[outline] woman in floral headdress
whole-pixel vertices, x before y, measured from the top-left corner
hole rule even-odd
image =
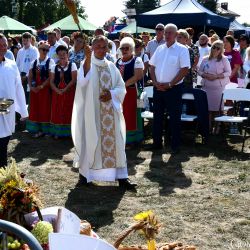
[[[45,134],[49,134],[50,119],[51,111],[51,91],[49,83],[49,73],[54,63],[53,59],[48,58],[49,45],[46,41],[41,41],[38,45],[39,55],[40,53],[39,59],[36,59],[31,65],[29,73],[29,85],[30,89],[29,118],[27,122],[27,130],[32,133],[35,138],[37,138]]]

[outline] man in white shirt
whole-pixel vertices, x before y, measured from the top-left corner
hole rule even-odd
[[[204,57],[209,55],[211,49],[208,45],[209,39],[207,35],[203,34],[199,37],[198,43],[199,53],[200,55],[199,60],[197,66],[197,70],[198,70]],[[200,85],[201,84],[201,80],[202,80],[201,76],[198,75],[197,78],[197,85]]]
[[[7,166],[7,149],[10,138],[15,129],[15,111],[19,113],[23,119],[27,118],[28,114],[25,101],[25,97],[24,92],[21,81],[20,74],[15,61],[5,58],[5,54],[7,50],[7,41],[6,37],[2,34],[0,34],[0,98],[14,99],[14,103],[9,109],[10,112],[7,114],[0,114],[0,167]]]
[[[54,60],[55,63],[59,62],[58,61],[58,57],[56,51],[57,47],[61,44],[58,42],[57,43],[56,32],[54,30],[53,31],[49,31],[47,34],[48,38],[48,42],[50,46],[49,53],[48,52],[48,57]],[[66,47],[67,49],[67,46]]]
[[[22,40],[23,48],[21,48],[18,52],[16,62],[17,65],[20,73],[23,86],[25,93],[26,99],[26,103],[28,103],[29,99],[29,90],[28,83],[27,78],[28,80],[28,75],[31,63],[33,61],[39,58],[39,53],[37,48],[31,45],[31,34],[28,32],[26,32],[22,34]]]
[[[207,35],[203,34],[199,37],[198,49],[199,47],[199,53],[200,55],[199,60],[197,66],[198,67],[199,67],[202,61],[205,56],[209,55],[211,49],[208,45],[209,39]]]
[[[160,23],[158,24],[157,24],[155,29],[156,33],[156,34],[155,38],[148,42],[146,49],[146,52],[149,56],[151,58],[158,47],[159,46],[163,44],[165,44],[164,33],[164,25]]]
[[[65,43],[61,37],[61,30],[58,26],[58,28],[54,28],[54,30],[56,33],[56,39],[59,44],[65,46],[67,49],[68,47],[68,46],[66,42]]]
[[[151,65],[150,69],[151,77],[154,87],[154,93],[153,97],[154,109],[153,136],[153,149],[162,149],[162,144],[163,124],[165,109],[169,112],[169,120],[171,136],[171,148],[173,154],[179,152],[181,127],[180,125],[181,121],[182,99],[182,83],[183,79],[187,74],[190,67],[190,59],[187,47],[176,42],[177,28],[175,24],[167,24],[165,27],[165,44],[158,47],[149,63]]]

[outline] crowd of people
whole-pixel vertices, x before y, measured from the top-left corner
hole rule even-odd
[[[193,28],[179,29],[173,24],[164,25],[160,23],[155,26],[156,36],[151,39],[150,33],[144,32],[135,39],[131,34],[121,33],[120,38],[113,41],[106,38],[102,29],[96,29],[92,40],[80,32],[75,32],[70,36],[61,37],[61,29],[57,28],[48,32],[46,41],[36,41],[35,37],[27,32],[23,33],[19,41],[0,35],[0,98],[13,98],[15,102],[8,115],[0,115],[0,124],[1,128],[0,137],[0,166],[5,166],[7,162],[7,146],[15,126],[14,115],[15,111],[21,114],[21,119],[26,120],[26,128],[35,139],[44,136],[51,136],[55,139],[72,136],[76,150],[75,164],[80,168],[80,183],[87,184],[94,180],[119,180],[119,185],[128,189],[133,188],[137,185],[129,181],[127,172],[125,148],[137,147],[143,140],[143,122],[141,118],[141,107],[138,107],[138,100],[146,85],[154,85],[153,108],[154,117],[153,126],[153,144],[151,148],[155,150],[162,149],[163,145],[163,125],[164,115],[167,109],[169,116],[170,144],[172,154],[179,153],[181,140],[182,89],[202,88],[206,93],[208,102],[209,122],[210,133],[218,133],[213,124],[213,119],[219,112],[222,93],[228,83],[242,83],[243,78],[245,83],[243,87],[249,88],[250,70],[250,55],[249,38],[243,33],[236,42],[233,31],[229,30],[221,40],[214,30],[210,30],[207,35],[203,33],[199,34],[198,41],[194,41],[194,32]]]

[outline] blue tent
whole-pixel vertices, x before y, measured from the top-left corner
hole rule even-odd
[[[245,31],[248,29],[237,21],[235,19],[234,21],[230,23],[230,27],[228,27],[232,30],[237,31]]]
[[[250,35],[250,28],[248,28],[239,23],[238,21],[234,20],[234,21],[230,23],[230,25],[229,29],[233,30],[236,35],[244,34],[244,33],[248,35],[249,37]]]
[[[232,23],[232,19],[220,16],[212,12],[201,5],[195,0],[172,0],[164,5],[154,10],[136,16],[137,24],[139,26],[154,28],[158,23],[168,24],[166,23],[173,23],[180,27],[199,26],[208,27],[206,26],[212,27],[216,27],[226,29],[230,28],[229,27],[231,21]]]

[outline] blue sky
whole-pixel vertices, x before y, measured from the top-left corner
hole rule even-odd
[[[102,26],[107,19],[112,16],[117,16],[121,17],[124,16],[124,15],[121,10],[125,9],[124,5],[123,4],[125,0],[81,0],[82,4],[86,9],[86,11],[88,15],[88,20],[92,23],[98,26]],[[229,9],[241,15],[241,17],[237,19],[240,22],[246,22],[250,23],[249,4],[250,0],[227,0],[229,4]],[[160,4],[166,4],[164,3],[171,1],[169,0],[162,0]],[[218,1],[221,2],[226,2],[226,0],[220,0]]]

